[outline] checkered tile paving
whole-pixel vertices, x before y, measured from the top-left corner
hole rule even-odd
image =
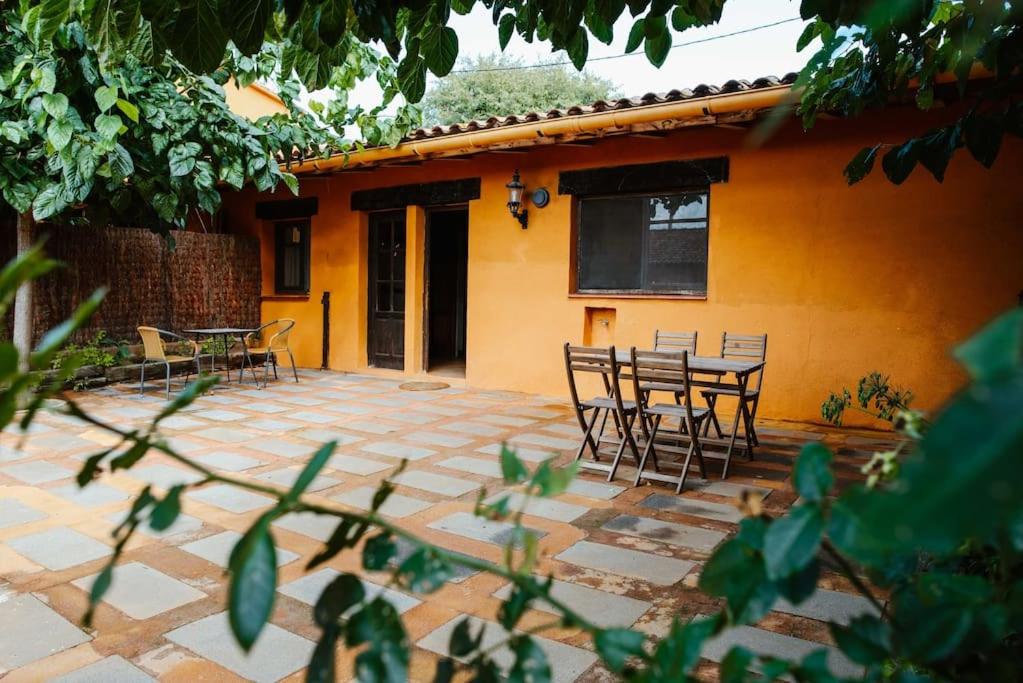
[[[72,680],[300,680],[318,633],[309,609],[315,587],[336,571],[357,571],[374,591],[387,581],[387,575],[360,571],[358,554],[346,553],[309,575],[303,567],[335,525],[331,519],[291,514],[273,525],[279,551],[279,593],[271,625],[248,657],[227,636],[223,568],[232,543],[272,502],[268,497],[215,484],[191,490],[184,500],[184,515],[165,532],[142,528],[128,545],[107,600],[97,610],[92,631],[80,629],[90,583],[111,552],[111,532],[145,484],[162,489],[198,478],[181,464],[153,451],[132,470],[110,474],[81,492],[73,480],[85,457],[110,445],[108,434],[75,420],[47,412],[26,436],[11,429],[0,437],[0,634],[0,675],[5,681]],[[410,461],[383,513],[430,541],[461,553],[500,562],[507,529],[470,515],[480,488],[491,498],[519,493],[502,491],[498,461],[501,441],[521,444],[523,459],[534,463],[551,456],[567,463],[579,431],[567,405],[556,399],[460,387],[428,392],[402,392],[395,377],[300,371],[301,383],[279,381],[264,389],[225,383],[161,426],[169,443],[208,467],[265,484],[287,487],[322,440],[337,439],[341,445],[307,495],[318,503],[360,509],[368,505],[373,490],[405,457]],[[736,458],[729,481],[694,479],[681,497],[658,485],[631,487],[633,473],[626,465],[612,484],[586,472],[557,500],[530,503],[525,522],[542,535],[539,571],[557,576],[557,595],[586,613],[655,635],[664,634],[675,617],[686,619],[718,608],[694,588],[700,568],[716,544],[736,529],[735,497],[747,487],[766,495],[767,511],[780,515],[795,499],[787,482],[791,460],[803,442],[822,439],[840,450],[840,475],[850,481],[879,438],[765,423],[761,430],[763,445],[755,463]],[[434,594],[413,596],[388,589],[384,594],[402,611],[413,644],[411,680],[428,681],[457,616],[470,613],[480,623],[493,622],[506,582],[490,575],[466,572]],[[751,635],[768,646],[801,648],[830,641],[821,619],[866,610],[840,578],[825,572],[821,586],[830,590],[814,603],[778,608]],[[125,428],[142,426],[164,405],[162,389],[155,386],[141,399],[130,384],[76,397],[88,410]],[[570,629],[544,631],[543,647],[555,656],[555,681],[607,680],[584,636]],[[540,604],[521,621],[526,629],[551,620]],[[352,679],[352,655],[340,651],[339,677]]]

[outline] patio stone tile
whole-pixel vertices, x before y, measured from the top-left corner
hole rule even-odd
[[[367,421],[355,421],[346,423],[344,428],[352,429],[373,434],[382,435],[399,431],[400,427],[384,423]]]
[[[538,419],[550,419],[565,415],[561,412],[544,408],[529,406],[518,406],[504,410],[503,412],[510,415],[530,417]]]
[[[643,580],[656,585],[669,586],[678,582],[696,566],[696,562],[665,557],[639,551],[587,541],[579,541],[554,557],[558,560],[586,568],[632,578]]]
[[[580,427],[576,424],[571,425],[558,423],[541,426],[540,430],[569,437],[577,437],[581,438],[582,434]]]
[[[138,525],[137,531],[150,537],[165,540],[179,536],[183,538],[202,529],[204,525],[200,519],[186,514],[179,514],[171,525],[166,529],[159,531],[152,529],[147,522]],[[118,512],[106,516],[107,520],[116,525],[121,523],[126,517],[126,512]]]
[[[294,484],[302,470],[300,467],[285,467],[256,475],[252,478],[276,484],[285,488],[290,489]],[[321,474],[315,477],[306,490],[312,492],[322,490],[339,484],[342,480]]]
[[[430,523],[427,527],[448,533],[504,547],[516,534],[515,526],[510,523],[483,519],[468,512],[457,512]],[[545,531],[524,527],[524,529],[533,533],[539,539],[547,535]],[[516,542],[516,547],[520,546],[520,542]]]
[[[266,432],[283,432],[299,428],[303,426],[297,423],[288,421],[272,419],[259,419],[246,421],[244,427]]]
[[[273,396],[270,392],[260,389],[248,389],[235,392],[235,396],[255,399],[258,401],[264,401],[271,397],[276,399],[280,397]]]
[[[26,484],[35,485],[63,479],[74,476],[74,472],[65,468],[43,461],[33,461],[2,467],[0,471]]]
[[[26,441],[35,449],[41,451],[55,453],[63,453],[84,448],[97,446],[94,442],[79,437],[74,434],[59,432],[57,433],[49,433],[39,436],[33,435]]]
[[[127,474],[134,478],[164,489],[168,489],[175,485],[199,482],[203,477],[195,471],[160,463],[151,465],[136,466],[127,470]]]
[[[469,438],[428,431],[417,431],[409,434],[401,438],[410,441],[419,442],[449,448],[458,448],[466,446],[472,443],[473,439]]]
[[[290,513],[273,522],[273,526],[278,527],[321,541],[325,541],[329,538],[340,522],[339,518],[323,515],[319,515],[309,512]]]
[[[331,441],[337,441],[339,447],[359,442],[364,441],[365,437],[348,434],[337,430],[314,428],[315,429],[303,428],[300,434],[295,434],[301,438],[321,444]]]
[[[322,406],[322,409],[336,414],[349,415],[367,415],[376,412],[376,410],[365,405],[353,403],[342,403]]]
[[[108,411],[108,414],[116,418],[122,418],[132,420],[150,419],[158,413],[154,410],[133,406],[119,406]]]
[[[66,485],[48,490],[49,492],[59,496],[78,506],[85,507],[96,507],[128,499],[130,495],[119,489],[96,482],[90,482],[86,487],[82,488],[76,483]]]
[[[511,447],[520,459],[529,462],[541,462],[557,456],[558,453],[549,451],[537,450],[519,446],[512,445]],[[476,452],[496,456],[500,456],[503,444],[495,443],[476,449]]]
[[[440,426],[440,429],[460,433],[486,437],[494,437],[504,433],[506,429],[482,423],[469,421],[457,421]]]
[[[524,513],[530,515],[552,520],[569,523],[589,512],[590,508],[580,505],[549,499],[531,497],[527,498],[523,493],[515,491],[504,491],[490,497],[485,501],[489,504],[493,504],[502,499],[508,498],[510,509],[517,510],[524,506]]]
[[[289,417],[293,419],[308,423],[317,424],[328,424],[334,422],[337,418],[333,416],[310,411],[300,411],[289,414]]]
[[[395,538],[396,552],[395,557],[388,563],[390,567],[400,566],[408,557],[418,550],[418,547],[403,539],[399,538]],[[480,573],[478,570],[473,569],[459,565],[452,564],[450,568],[452,576],[447,581],[448,583],[457,584],[461,583],[467,579]],[[454,555],[468,558],[470,556],[448,550],[448,552]]]
[[[544,652],[551,666],[551,683],[571,683],[577,679],[598,660],[593,652],[534,635],[533,640]],[[463,620],[463,616],[458,616],[428,634],[416,643],[419,647],[443,656],[450,656],[449,646],[454,628]],[[475,639],[483,628],[481,647],[485,649],[498,646],[509,634],[497,623],[470,616],[470,638]],[[500,647],[493,654],[493,660],[506,672],[514,662],[514,656],[507,647]]]
[[[855,617],[867,614],[877,616],[878,612],[868,599],[862,596],[819,588],[810,598],[796,605],[781,597],[772,609],[776,611],[805,617],[821,621],[832,621],[846,626]]]
[[[640,537],[708,553],[714,549],[728,535],[723,532],[686,525],[667,522],[655,519],[628,515],[621,515],[604,524],[602,528],[609,531]]]
[[[278,587],[278,592],[310,605],[315,605],[322,591],[341,573],[331,568],[324,568]],[[379,595],[394,607],[400,615],[422,603],[419,599],[396,590],[390,589],[360,578],[365,592],[365,601],[369,602]],[[352,612],[353,608],[346,611],[343,615]]]
[[[685,489],[690,491],[690,489],[730,498],[739,498],[743,491],[747,490],[758,494],[764,499],[773,492],[773,489],[738,483],[716,480],[707,480],[705,481],[693,478],[688,478],[686,484]]]
[[[188,543],[181,545],[180,549],[206,560],[221,567],[227,567],[231,551],[242,537],[241,533],[229,530]],[[291,562],[300,556],[278,546],[277,551],[277,565],[282,566]]]
[[[258,459],[231,452],[223,451],[217,451],[194,457],[195,460],[213,469],[234,472],[245,470],[265,464],[265,462]]]
[[[270,497],[254,493],[225,484],[219,484],[188,492],[188,497],[213,506],[235,513],[243,513],[271,505],[275,501]]]
[[[426,491],[449,497],[457,497],[478,489],[482,486],[479,483],[433,473],[415,470],[407,470],[389,479],[394,483]]]
[[[203,428],[209,426],[206,422],[181,415],[173,415],[165,419],[160,424],[161,428],[165,429],[180,430],[193,430]]]
[[[112,655],[62,676],[52,679],[51,683],[155,683],[156,680],[119,655]]]
[[[102,600],[133,619],[146,619],[189,603],[206,598],[206,594],[182,582],[139,562],[133,562],[116,566],[113,571],[113,580]],[[98,574],[75,579],[72,584],[89,593]]]
[[[618,627],[627,628],[633,625],[651,606],[649,602],[565,581],[553,580],[550,591],[552,597],[562,602],[596,625],[605,628]],[[507,584],[492,595],[502,600],[506,600],[512,595],[512,584]],[[532,608],[554,614],[558,612],[545,601],[535,601],[531,604]]]
[[[576,477],[569,485],[565,492],[580,496],[602,500],[610,500],[614,498],[626,489],[623,487],[601,482],[596,482]]]
[[[201,399],[203,402],[207,402],[219,405],[236,405],[244,402],[242,399],[233,396],[229,396],[221,394],[212,394],[206,396]]]
[[[254,435],[249,432],[240,429],[220,427],[212,427],[207,429],[193,432],[192,435],[208,439],[222,443],[236,444],[251,440]]]
[[[48,514],[12,498],[4,498],[0,500],[0,529],[2,529],[45,519],[49,516]]]
[[[363,402],[383,407],[400,408],[410,406],[410,401],[404,399],[385,397],[371,397],[363,399]]]
[[[357,393],[342,391],[327,391],[325,392],[317,392],[317,396],[335,401],[347,401],[355,399],[359,396]]]
[[[390,413],[387,416],[388,419],[421,426],[435,422],[440,419],[440,415],[433,415],[422,412],[398,411],[400,412]]]
[[[250,402],[240,406],[238,406],[247,410],[264,414],[276,414],[286,412],[293,409],[291,407],[285,406],[270,402]],[[265,400],[265,395],[262,396]],[[244,393],[248,392],[240,392]]]
[[[358,384],[352,384],[346,387],[346,391],[354,392],[360,394],[371,394],[379,392],[381,387],[375,387]],[[370,381],[374,381],[374,378],[364,378]]]
[[[200,418],[216,422],[226,422],[242,420],[247,417],[244,413],[222,409],[208,409],[194,412],[193,415]]]
[[[444,416],[449,417],[459,416],[465,414],[465,410],[460,409],[447,406],[430,404],[424,404],[419,407],[420,410],[433,413]]]
[[[554,437],[549,435],[533,433],[515,434],[509,441],[513,444],[525,444],[541,446],[553,449],[562,450],[573,450],[577,449],[581,440],[582,434],[579,435],[579,440],[573,440]]]
[[[432,507],[432,503],[394,493],[392,493],[379,509],[380,513],[386,516],[397,518],[401,518],[421,512]],[[360,509],[369,510],[372,504],[372,499],[378,488],[371,486],[366,486],[353,489],[332,497],[332,500]]]
[[[652,494],[642,501],[639,505],[646,508],[673,512],[731,523],[737,523],[743,519],[744,515],[738,508],[733,505],[711,502],[677,495],[661,494]]]
[[[48,606],[31,594],[7,594],[0,599],[0,646],[0,676],[8,671],[31,663],[67,649],[89,641],[89,636]]]
[[[246,654],[236,642],[231,632],[226,611],[203,618],[173,630],[166,634],[167,639],[212,661],[247,679],[261,683],[277,681],[305,667],[316,645],[311,641],[296,635],[271,623],[266,624],[256,643]]]
[[[282,383],[273,386],[271,391],[275,392],[296,393],[302,393],[310,391],[312,389],[305,384]],[[307,377],[307,373],[299,373],[300,377],[305,378]]]
[[[12,462],[29,457],[31,454],[24,452],[6,444],[0,444],[0,462]]]
[[[262,439],[246,445],[246,447],[280,457],[294,458],[306,456],[310,455],[316,451],[317,447],[312,445],[295,443],[278,439]]]
[[[361,447],[363,451],[394,458],[405,459],[414,461],[430,457],[438,453],[432,450],[395,442],[374,442]]]
[[[481,421],[502,426],[519,428],[533,424],[535,420],[522,417],[495,414],[493,415],[484,415],[472,419],[476,421]]]
[[[500,464],[494,461],[489,461],[463,456],[455,456],[437,463],[439,466],[462,471],[487,477],[501,477],[503,476]]]
[[[337,470],[361,476],[365,476],[386,470],[392,469],[393,465],[359,457],[346,455],[334,455],[328,462],[327,467]]]
[[[297,406],[310,407],[324,405],[326,401],[319,399],[306,396],[278,396],[275,400]]]
[[[732,647],[739,645],[758,654],[788,659],[801,660],[810,653],[819,649],[827,650],[828,654],[827,658],[830,672],[841,677],[857,678],[862,675],[863,669],[849,660],[836,648],[750,626],[738,626],[727,629],[719,635],[705,642],[701,656],[713,662],[720,662]]]
[[[205,450],[211,447],[210,443],[179,435],[175,435],[165,439],[166,443],[178,453],[183,454],[190,455],[200,451]]]
[[[113,553],[111,548],[99,541],[67,527],[56,527],[48,530],[27,535],[8,540],[6,544],[18,553],[36,563],[54,571],[58,571],[108,556]]]

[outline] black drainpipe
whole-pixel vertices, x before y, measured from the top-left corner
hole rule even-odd
[[[322,321],[322,359],[321,370],[328,370],[329,344],[329,323],[330,291],[324,291],[321,299],[323,320]]]

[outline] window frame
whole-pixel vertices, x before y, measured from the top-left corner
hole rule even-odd
[[[274,221],[274,286],[275,294],[292,295],[309,295],[310,285],[311,222],[309,218]],[[283,279],[284,272],[283,261],[285,251],[284,247],[285,231],[297,227],[301,230],[301,237],[298,247],[301,252],[300,264],[301,272],[301,285],[297,287],[289,287],[284,284]]]
[[[668,190],[613,193],[604,193],[576,196],[573,201],[572,214],[570,279],[569,296],[583,298],[661,298],[706,300],[709,293],[709,276],[710,254],[709,243],[711,215],[711,189],[709,184]],[[706,284],[703,290],[612,289],[583,288],[579,286],[581,261],[581,241],[582,203],[588,200],[613,199],[636,197],[651,197],[698,193],[706,195],[706,223],[707,269]],[[644,211],[642,229],[642,247],[644,259],[639,266],[642,281],[648,266],[646,259],[650,219],[648,213]]]

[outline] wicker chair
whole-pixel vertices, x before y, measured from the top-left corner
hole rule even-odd
[[[245,366],[249,366],[255,383],[259,386],[252,357],[256,355],[264,355],[264,376],[263,387],[267,386],[271,364],[273,368],[275,381],[278,377],[277,368],[277,353],[288,353],[296,384],[299,380],[293,354],[290,349],[289,340],[291,331],[295,325],[295,320],[283,318],[266,323],[256,331],[248,334],[243,340],[243,353],[242,366],[239,377],[239,382],[243,378]]]
[[[180,335],[153,327],[139,326],[137,329],[143,341],[144,353],[144,358],[141,365],[140,384],[140,396],[144,394],[145,371],[147,363],[164,363],[166,370],[166,390],[168,400],[170,396],[171,381],[171,363],[183,361],[194,361],[197,377],[201,374],[200,359],[204,357],[213,357],[208,354],[202,354],[198,343]],[[184,355],[168,354],[163,337],[168,337],[192,349],[192,355]],[[190,367],[185,377],[186,386],[191,373]]]

